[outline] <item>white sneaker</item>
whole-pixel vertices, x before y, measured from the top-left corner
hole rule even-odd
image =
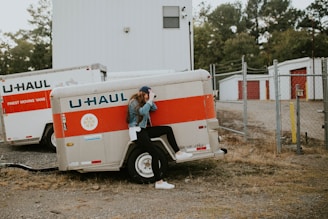
[[[166,183],[168,182],[163,181],[162,183],[155,183],[155,189],[172,189],[176,187],[172,184]]]
[[[181,152],[178,154],[176,154],[176,159],[179,160],[184,160],[192,157],[194,155],[191,153]]]

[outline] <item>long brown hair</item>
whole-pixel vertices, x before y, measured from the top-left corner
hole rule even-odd
[[[141,91],[140,91],[137,93],[133,94],[130,98],[128,103],[130,104],[132,100],[137,100],[138,104],[135,109],[138,115],[138,124],[143,118],[143,116],[139,114],[139,108],[140,108],[145,105],[146,101],[144,95],[145,97],[145,92]],[[130,118],[129,109],[129,107],[127,111],[126,122],[129,123]]]

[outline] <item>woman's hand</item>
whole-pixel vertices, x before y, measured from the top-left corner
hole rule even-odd
[[[149,100],[152,101],[153,101],[156,96],[154,92],[153,93],[151,89],[149,89]]]

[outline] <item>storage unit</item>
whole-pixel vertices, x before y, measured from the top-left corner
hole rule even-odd
[[[297,84],[299,84],[301,89],[304,91],[302,96],[300,98],[311,100],[323,100],[322,75],[322,62],[320,58],[313,59],[308,57],[303,58],[290,60],[284,62],[278,63],[277,68],[278,68],[279,84],[279,94],[281,100],[288,100],[296,98],[295,89]],[[274,66],[268,67],[270,79],[270,99],[275,100],[274,74]]]
[[[243,98],[243,76],[241,75],[235,75],[230,77],[229,77],[219,81],[220,91],[219,89],[219,94],[220,100],[225,101],[231,101],[242,100]],[[247,75],[247,99],[252,100],[266,100],[268,95],[266,94],[269,90],[268,85],[268,79],[267,75]]]

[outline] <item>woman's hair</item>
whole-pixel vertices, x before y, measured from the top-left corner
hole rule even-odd
[[[136,100],[138,103],[135,110],[136,110],[138,117],[138,124],[143,118],[143,116],[139,114],[139,109],[143,106],[145,105],[146,101],[144,95],[145,97],[145,92],[141,91],[139,91],[139,92],[131,96],[131,98],[129,100],[129,105],[131,101]],[[130,118],[129,109],[128,107],[128,109],[126,118],[126,122],[129,123]]]

